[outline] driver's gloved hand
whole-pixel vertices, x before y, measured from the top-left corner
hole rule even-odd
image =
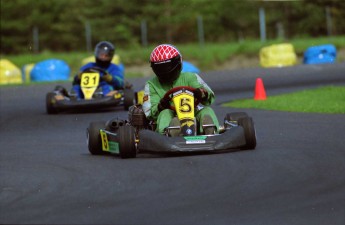
[[[194,97],[202,101],[203,101],[207,100],[208,96],[208,93],[206,89],[202,88],[198,88],[196,89],[195,89],[194,93]]]
[[[113,80],[113,77],[108,73],[107,73],[102,76],[102,80],[103,80],[109,83]]]
[[[164,98],[162,98],[159,103],[158,106],[158,110],[161,111],[165,109],[171,108],[170,107],[170,101]]]

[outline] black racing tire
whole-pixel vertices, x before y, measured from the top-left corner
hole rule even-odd
[[[55,97],[55,93],[51,92],[50,92],[46,94],[46,112],[49,114],[57,114],[58,112],[58,111],[55,106],[54,103],[56,102]]]
[[[244,130],[245,139],[246,141],[246,145],[242,148],[244,149],[251,150],[255,149],[256,145],[256,133],[253,120],[251,117],[243,117],[238,119],[239,126],[242,126]]]
[[[225,128],[229,126],[229,125],[225,123],[225,121],[237,121],[241,118],[246,117],[248,117],[248,114],[245,112],[233,112],[231,113],[227,113],[224,119],[224,125]]]
[[[135,158],[137,153],[135,140],[136,140],[134,127],[125,125],[126,126],[120,126],[118,130],[118,137],[120,154],[121,158]]]
[[[60,93],[64,96],[68,96],[68,92],[67,92],[66,88],[62,87],[64,86],[58,85],[57,85],[54,90]]]
[[[102,150],[102,144],[100,132],[100,129],[104,129],[105,127],[105,122],[101,121],[97,122],[91,122],[88,127],[86,133],[87,137],[87,141],[89,152],[93,155],[100,155],[104,153]]]
[[[124,109],[127,110],[128,110],[130,106],[134,105],[135,95],[134,91],[132,90],[134,89],[124,89]]]

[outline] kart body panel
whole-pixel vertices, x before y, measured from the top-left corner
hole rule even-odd
[[[163,135],[151,130],[140,130],[139,133],[140,140],[137,146],[137,153],[143,153],[147,152],[152,153],[191,153],[212,152],[228,150],[237,150],[244,146],[246,143],[244,136],[244,131],[242,127],[238,126],[230,129],[221,134],[211,135],[206,135],[175,137],[170,137]],[[101,128],[100,135],[102,143],[102,150],[109,153],[120,154],[120,147],[118,142],[117,133],[111,132]]]
[[[56,100],[54,103],[54,108],[59,111],[68,110],[89,109],[101,109],[123,105],[124,100],[123,98],[123,94],[119,94],[116,96],[108,96],[86,100],[84,99],[75,99],[65,98],[61,100]]]
[[[99,73],[83,73],[81,77],[81,81],[80,84],[83,95],[85,100],[89,100],[92,99],[94,93],[99,85],[100,77]]]
[[[150,130],[142,130],[139,132],[140,140],[138,147],[138,152],[163,152],[168,153],[191,152],[209,152],[213,151],[222,150],[238,149],[245,145],[244,132],[242,127],[234,127],[221,134],[213,135],[184,136],[182,137],[169,137]]]

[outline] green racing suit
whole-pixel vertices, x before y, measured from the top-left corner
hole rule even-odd
[[[202,79],[199,75],[191,72],[187,72],[185,73],[181,73],[177,79],[172,83],[168,84],[164,84],[159,82],[158,77],[155,77],[146,82],[144,92],[143,105],[143,109],[147,119],[155,121],[157,123],[157,127],[156,131],[160,133],[164,133],[165,128],[169,126],[170,122],[176,115],[176,113],[170,109],[165,109],[161,111],[158,110],[158,105],[160,101],[164,96],[166,92],[175,87],[182,86],[187,86],[195,88],[202,88],[206,89],[208,93],[208,97],[197,106],[195,115],[197,120],[198,128],[199,133],[202,133],[202,119],[205,115],[209,115],[213,121],[216,126],[217,133],[219,130],[219,123],[216,115],[210,105],[214,102],[215,98],[214,92],[211,89]]]

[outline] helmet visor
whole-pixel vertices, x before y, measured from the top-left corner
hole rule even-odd
[[[114,53],[112,50],[106,49],[97,49],[96,54],[97,58],[102,61],[111,61],[113,57]]]
[[[155,74],[158,76],[172,72],[177,66],[181,64],[181,60],[180,56],[164,61],[156,62],[151,62],[151,66]]]

